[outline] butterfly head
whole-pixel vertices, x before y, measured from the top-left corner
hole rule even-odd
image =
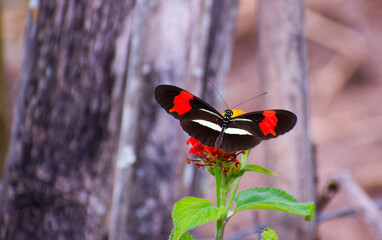
[[[233,115],[233,111],[229,109],[228,109],[224,111],[224,119],[228,120],[231,119],[232,115]]]

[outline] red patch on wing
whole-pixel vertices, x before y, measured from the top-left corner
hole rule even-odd
[[[192,108],[189,103],[189,101],[193,99],[193,95],[185,91],[181,91],[179,95],[177,95],[174,99],[174,107],[169,110],[169,112],[176,112],[180,115],[181,115],[187,112],[192,109]]]
[[[276,112],[271,110],[267,110],[269,111],[264,111],[263,114],[264,117],[263,121],[259,123],[259,126],[265,136],[269,133],[270,133],[275,136],[276,136],[276,134],[274,128],[277,124],[278,120],[275,114],[276,114]]]

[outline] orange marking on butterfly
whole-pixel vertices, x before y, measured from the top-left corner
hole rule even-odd
[[[169,112],[176,112],[180,115],[181,115],[187,112],[192,109],[192,108],[189,103],[189,101],[193,99],[193,95],[185,91],[181,91],[179,95],[177,95],[174,99],[174,107],[169,110]]]
[[[236,117],[245,113],[247,113],[242,110],[231,109],[231,110],[233,113],[234,114],[230,117],[232,118]],[[224,112],[220,115],[224,116],[226,114]]]
[[[267,110],[269,111],[264,111],[263,114],[264,117],[263,121],[259,123],[260,128],[264,134],[264,135],[268,135],[266,134],[270,133],[275,136],[276,136],[275,130],[274,129],[277,124],[278,120],[275,114],[276,114],[276,112],[272,110]]]

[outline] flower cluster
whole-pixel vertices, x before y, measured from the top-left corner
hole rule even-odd
[[[237,159],[239,154],[244,153],[246,151],[225,152],[222,148],[216,149],[216,148],[204,145],[193,137],[189,137],[191,138],[187,141],[187,145],[191,144],[191,148],[188,154],[192,154],[198,158],[194,159],[190,159],[188,156],[186,160],[189,165],[192,161],[196,167],[199,168],[203,167],[207,167],[211,173],[213,167],[217,165],[221,168],[223,173],[238,173],[240,170],[240,161]],[[235,117],[244,113],[242,110],[232,109],[233,115],[230,117]]]
[[[204,145],[191,136],[187,141],[187,145],[191,144],[191,148],[189,152],[198,158],[194,159],[190,159],[188,156],[186,160],[189,165],[192,161],[197,168],[206,167],[210,170],[213,166],[217,165],[221,168],[224,173],[230,173],[228,172],[237,173],[240,169],[240,162],[237,158],[239,154],[243,153],[245,151],[226,152],[220,148],[218,149],[208,146]]]

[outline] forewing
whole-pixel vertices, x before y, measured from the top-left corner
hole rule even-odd
[[[209,110],[205,109],[200,109],[197,111],[191,111],[185,114],[181,118],[180,123],[184,131],[194,138],[199,141],[203,144],[211,147],[215,147],[215,142],[219,134],[222,130],[221,123],[222,125],[222,116],[219,114]]]
[[[175,86],[169,85],[158,85],[155,90],[155,98],[162,108],[166,110],[166,112],[178,119],[184,118],[184,115],[191,111],[195,111],[199,109],[204,109],[214,113],[219,114],[214,108],[207,103],[201,99],[192,94],[185,90]]]

